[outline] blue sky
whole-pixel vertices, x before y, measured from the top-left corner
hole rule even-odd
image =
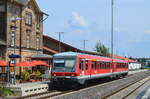
[[[110,48],[111,35],[111,0],[36,0],[39,5],[42,11],[49,14],[50,15],[48,19],[44,22],[44,34],[48,35],[56,39],[58,39],[58,35],[54,32],[65,32],[62,36],[62,41],[69,44],[82,49],[83,48],[83,44],[82,40],[88,40],[86,43],[86,50],[92,51],[95,49],[95,45],[97,41],[99,41],[105,45],[109,48]],[[114,16],[114,50],[115,54],[122,55],[122,56],[145,57],[149,57],[150,43],[150,15],[149,10],[150,8],[149,3],[150,5],[150,0],[114,0],[115,1]]]

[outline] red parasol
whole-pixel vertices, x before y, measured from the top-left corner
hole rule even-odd
[[[32,67],[36,65],[31,62],[21,62],[16,65],[19,67]]]
[[[36,65],[46,66],[50,66],[45,62],[37,60],[35,60],[31,62]]]
[[[3,67],[7,66],[7,62],[3,60],[0,60],[0,66],[5,66]]]

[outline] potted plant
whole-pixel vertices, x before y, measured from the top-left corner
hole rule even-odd
[[[40,80],[42,76],[42,73],[41,72],[37,70],[35,73],[37,81],[38,80]]]
[[[21,73],[21,78],[23,81],[24,82],[28,81],[29,80],[29,76],[30,76],[29,72],[25,71]]]

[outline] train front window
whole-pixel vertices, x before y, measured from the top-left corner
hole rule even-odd
[[[54,59],[54,66],[53,71],[56,72],[75,72],[75,64],[76,60],[71,58],[72,59]]]
[[[54,63],[54,67],[64,67],[65,66],[64,63],[65,65],[65,60],[55,60]]]

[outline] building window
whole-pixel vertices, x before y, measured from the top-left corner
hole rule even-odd
[[[0,4],[0,12],[5,12],[5,5],[4,4]]]
[[[30,25],[31,27],[32,23],[32,14],[30,13],[26,13],[26,20],[25,21],[26,25]]]
[[[36,20],[37,22],[37,26],[36,24],[37,29],[40,29],[41,20],[41,16],[38,15],[36,19],[38,20]]]
[[[36,46],[37,50],[40,49],[40,33],[37,33],[36,36]]]
[[[15,36],[15,32],[13,31],[12,31],[11,36],[11,46],[14,46],[15,41],[14,43]]]
[[[26,41],[26,47],[29,48],[30,48],[31,39],[30,34],[31,36],[31,31],[29,30],[25,31],[27,32]]]

